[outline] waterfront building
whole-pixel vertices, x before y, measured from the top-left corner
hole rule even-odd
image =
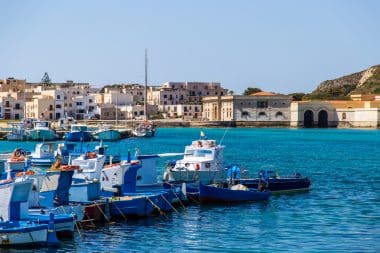
[[[121,107],[121,111],[124,112],[125,112],[127,119],[133,119],[140,120],[144,119],[144,105],[138,104],[136,105],[129,105],[125,107]],[[156,105],[147,105],[147,113],[149,117],[149,119],[158,113],[158,106]]]
[[[290,122],[290,108],[291,98],[288,96],[266,92],[259,92],[248,96],[238,95],[216,96],[203,97],[203,118],[212,121],[255,121],[286,122]]]
[[[33,97],[30,101],[26,101],[25,104],[26,118],[31,118],[47,120],[57,120],[64,116],[64,105],[63,92],[60,90],[46,90],[41,92],[41,94],[35,95]]]
[[[220,83],[214,82],[167,82],[158,87],[153,87],[148,91],[147,98],[148,103],[158,105],[159,111],[168,117],[185,117],[189,119],[196,119],[201,117],[202,98],[205,96],[213,95],[220,96],[226,95],[228,90],[221,87]]]
[[[27,89],[30,89],[31,85],[27,83],[25,79],[16,79],[12,77],[9,77],[5,79],[0,79],[0,92],[23,92]]]
[[[334,100],[330,101],[305,101],[293,102],[291,105],[291,127],[354,127],[375,128],[380,127],[380,100],[365,101],[359,100],[339,101]]]
[[[163,113],[164,118],[176,118],[181,117],[184,119],[192,120],[193,119],[201,119],[202,115],[202,105],[198,104],[177,104],[175,105],[160,105],[158,106],[158,110]]]
[[[24,92],[0,92],[0,100],[1,116],[5,119],[21,119],[24,117],[25,111],[25,105]]]
[[[95,100],[95,96],[89,94],[85,96],[77,96],[73,97],[73,103],[75,107],[74,116],[75,119],[79,120],[95,118],[96,110],[97,105]]]

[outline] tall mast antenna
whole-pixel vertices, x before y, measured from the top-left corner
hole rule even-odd
[[[144,113],[145,121],[149,120],[148,119],[147,114],[147,88],[148,78],[147,74],[148,68],[148,60],[147,49],[145,49],[145,83],[144,100]]]

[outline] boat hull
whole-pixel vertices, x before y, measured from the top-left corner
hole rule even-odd
[[[306,178],[286,178],[272,179],[272,178],[268,180],[268,184],[267,189],[268,189],[274,193],[300,191],[308,190],[311,184],[310,180]],[[259,179],[243,179],[238,182],[252,189],[258,189],[259,181],[260,183]]]
[[[69,132],[65,134],[65,140],[70,141],[76,142],[77,141],[85,141],[83,142],[92,141],[94,139],[91,133],[89,132],[83,131],[79,131],[81,132]]]
[[[44,224],[35,224],[31,223],[27,224],[26,222],[17,222],[13,221],[14,222],[4,222],[0,223],[0,226],[3,227],[0,231],[0,247],[20,246],[29,245],[34,245],[32,246],[41,245],[46,245],[47,241],[48,225]],[[19,224],[23,223],[23,225]]]
[[[55,214],[54,217],[54,223],[55,229],[57,233],[64,233],[69,235],[73,233],[74,231],[75,220],[74,216],[65,214]],[[47,214],[48,212],[43,213],[45,214],[37,213],[41,211],[39,210],[29,210],[29,219],[35,222],[37,222],[41,224],[49,224],[50,220],[49,214]]]
[[[263,201],[268,200],[271,194],[270,191],[266,191],[248,190],[233,190],[226,188],[217,187],[200,184],[199,189],[199,201],[202,203],[237,203],[244,202],[259,201]]]
[[[49,129],[50,130],[38,129],[32,129],[27,132],[28,134],[28,139],[32,141],[52,141],[57,140],[57,136],[54,132],[53,130]]]
[[[116,141],[120,139],[121,139],[121,135],[119,131],[111,129],[109,130],[107,130],[96,132],[94,135],[96,139],[106,141]]]

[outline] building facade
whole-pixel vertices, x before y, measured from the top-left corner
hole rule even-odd
[[[214,121],[281,121],[283,122],[290,121],[290,108],[291,98],[287,96],[266,92],[259,92],[249,96],[235,95],[205,97],[203,100],[203,119]]]

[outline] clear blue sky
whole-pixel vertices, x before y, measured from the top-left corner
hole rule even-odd
[[[26,1],[0,0],[0,78],[11,76],[39,82],[46,70],[55,82],[70,80],[87,82],[98,85],[126,82],[144,82],[144,49],[149,48],[149,84],[157,85],[167,81],[219,81],[225,87],[240,93],[248,86],[256,86],[265,90],[285,93],[296,92],[310,92],[322,81],[361,70],[380,63],[380,1],[357,0],[279,1],[257,1],[253,0],[222,1],[218,0],[166,1],[150,0],[126,1],[64,0]]]

